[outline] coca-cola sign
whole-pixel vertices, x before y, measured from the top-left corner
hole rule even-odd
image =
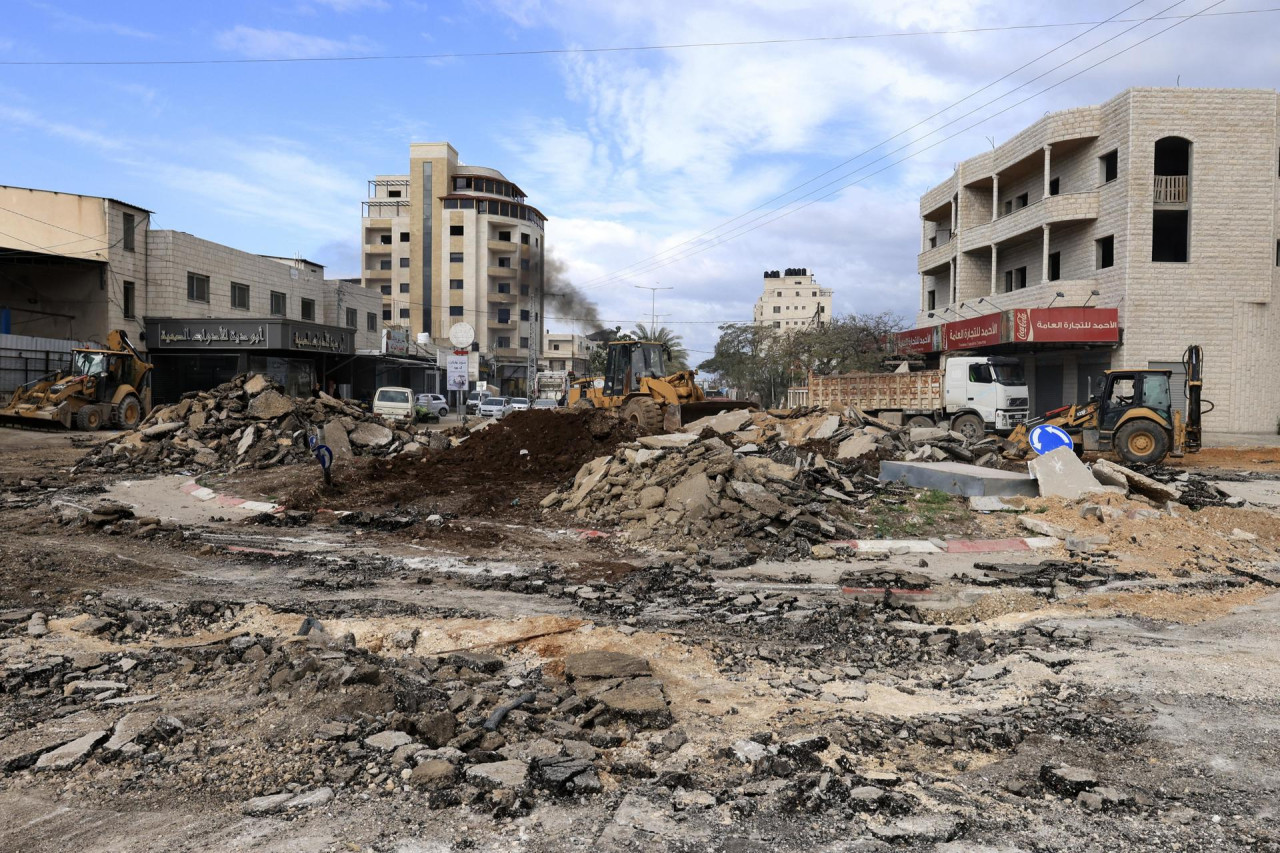
[[[1118,310],[1113,308],[1062,307],[1037,309],[1017,309],[1013,310],[1013,342],[1051,342],[1100,343],[1119,342]]]

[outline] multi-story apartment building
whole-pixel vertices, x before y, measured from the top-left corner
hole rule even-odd
[[[382,175],[372,179],[362,222],[363,285],[381,292],[383,321],[405,327],[421,341],[447,349],[451,326],[464,321],[474,328],[470,380],[498,385],[503,393],[526,393],[530,367],[536,369],[543,312],[543,274],[545,217],[528,203],[523,191],[496,169],[461,164],[451,144],[443,143],[411,143],[408,175]]]
[[[830,323],[833,289],[818,286],[815,275],[805,268],[789,268],[782,271],[765,271],[763,292],[754,305],[753,324],[768,326],[781,331],[791,331]]]
[[[571,371],[580,376],[590,373],[589,366],[592,353],[601,345],[585,336],[571,333],[557,333],[545,332],[543,339],[542,356],[540,360],[543,369],[554,371],[564,370]]]
[[[1280,270],[1278,153],[1280,149],[1278,98],[1274,90],[1131,89],[1102,104],[1047,115],[1004,144],[961,163],[950,178],[921,196],[920,306],[916,329],[898,336],[901,348],[932,356],[959,348],[1022,356],[1036,412],[1089,398],[1091,381],[1108,368],[1166,368],[1175,371],[1175,388],[1182,388],[1181,358],[1188,344],[1201,343],[1206,355],[1204,396],[1217,406],[1205,419],[1206,429],[1240,432],[1274,432],[1280,412]]]

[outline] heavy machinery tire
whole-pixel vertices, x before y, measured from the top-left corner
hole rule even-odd
[[[964,435],[968,440],[973,441],[981,439],[985,434],[985,425],[981,418],[973,414],[964,414],[954,419],[951,424],[951,429]]]
[[[623,409],[622,416],[625,421],[635,424],[642,434],[649,435],[661,433],[663,425],[663,411],[659,403],[650,397],[637,397],[627,402]]]
[[[128,394],[117,406],[115,412],[116,422],[121,429],[134,429],[141,420],[141,409],[138,397]]]
[[[595,407],[590,399],[583,397],[574,402],[572,406],[573,409],[591,409]]]
[[[934,422],[931,418],[921,415],[910,417],[903,426],[910,428],[931,428],[935,426]]]
[[[1113,448],[1119,457],[1127,464],[1154,464],[1164,459],[1169,450],[1169,438],[1163,428],[1150,420],[1140,419],[1127,422],[1116,431],[1113,441]]]
[[[89,405],[91,406],[85,406],[74,413],[74,422],[76,429],[84,431],[95,431],[101,428],[103,419],[102,410],[97,406]]]

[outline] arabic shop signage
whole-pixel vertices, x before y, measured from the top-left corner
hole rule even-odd
[[[1011,338],[1012,342],[1097,342],[1102,343],[1119,342],[1118,310],[1113,308],[1084,308],[1064,307],[1039,309],[1016,309],[1012,311]]]
[[[933,326],[914,329],[894,334],[894,341],[897,351],[903,353],[927,353],[939,351],[941,326]]]
[[[957,350],[998,344],[1002,342],[1003,313],[991,314],[943,324],[943,343],[946,350]]]
[[[351,354],[355,350],[351,331],[333,327],[275,320],[269,321],[206,319],[167,319],[147,321],[147,345],[151,351],[171,349],[236,351],[251,350],[289,350],[303,352],[331,354]]]

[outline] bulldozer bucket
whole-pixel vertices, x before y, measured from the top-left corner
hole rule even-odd
[[[58,430],[71,427],[69,417],[64,421],[62,412],[48,408],[30,409],[8,407],[0,410],[0,426]]]
[[[755,403],[748,401],[724,401],[703,401],[667,406],[664,415],[664,428],[669,432],[677,430],[682,426],[708,416],[712,416],[724,411],[741,410],[759,410],[759,406]]]

